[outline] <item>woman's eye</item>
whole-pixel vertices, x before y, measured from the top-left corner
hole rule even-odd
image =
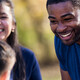
[[[7,19],[7,17],[5,16],[1,16],[3,17],[0,17],[2,19]]]

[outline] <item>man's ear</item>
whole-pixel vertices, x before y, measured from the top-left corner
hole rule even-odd
[[[8,75],[8,71],[5,72],[1,75],[0,80],[7,80]]]

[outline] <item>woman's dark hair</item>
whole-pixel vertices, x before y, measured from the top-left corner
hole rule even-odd
[[[80,0],[47,0],[46,8],[47,7],[48,9],[48,5],[55,4],[62,2],[70,1],[73,5],[75,7],[79,7],[80,9]]]
[[[16,53],[16,62],[13,69],[13,80],[25,80],[26,78],[25,66],[24,61],[22,57],[22,56],[19,44],[18,45],[18,41],[16,33],[16,28],[13,33],[12,31],[11,33],[7,39],[8,40],[6,40],[9,45],[13,48]],[[14,14],[14,9],[13,11],[14,7],[13,9],[13,4],[11,0],[0,0],[0,4],[4,3],[2,2],[8,3],[6,4],[10,7],[13,19],[13,23],[12,21],[13,25],[17,26],[16,25],[16,22]]]

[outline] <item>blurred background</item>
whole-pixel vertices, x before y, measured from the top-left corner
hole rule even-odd
[[[20,44],[26,47],[27,48],[31,49],[35,54],[36,57],[39,63],[40,67],[43,80],[61,80],[60,75],[59,67],[57,58],[55,54],[54,45],[54,36],[50,29],[49,23],[48,16],[46,9],[46,0],[13,0],[14,6],[15,15],[17,23],[18,35]]]

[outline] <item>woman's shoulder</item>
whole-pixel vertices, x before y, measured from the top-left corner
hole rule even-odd
[[[31,62],[29,61],[34,62],[32,61],[36,60],[36,58],[34,52],[29,49],[22,46],[20,47],[21,49],[21,51],[23,58],[26,62]]]
[[[29,49],[22,46],[20,48],[23,56],[28,57],[30,57],[34,56],[34,52]]]
[[[34,54],[33,51],[32,51],[29,49],[22,46],[20,46],[21,52],[25,54],[26,53],[30,53],[28,54],[33,55]]]
[[[27,76],[28,80],[42,80],[41,77],[41,75],[39,65],[34,53],[34,52],[27,48],[23,47],[21,47],[21,50],[23,58],[26,64],[26,68]]]

